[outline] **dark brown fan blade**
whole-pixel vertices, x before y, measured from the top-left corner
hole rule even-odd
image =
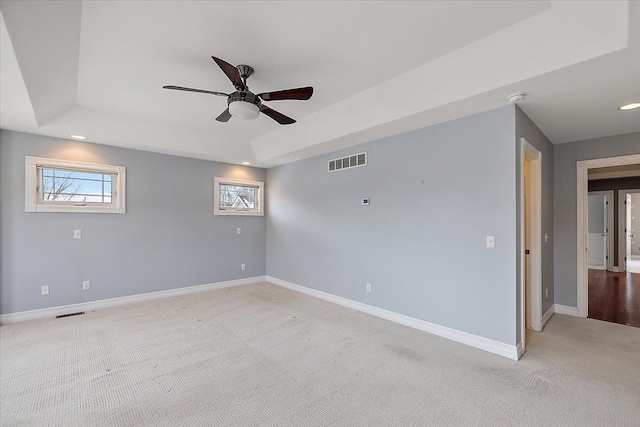
[[[229,111],[229,108],[228,108],[216,118],[217,121],[222,122],[227,122],[231,117],[231,115]]]
[[[212,58],[219,66],[231,81],[234,86],[242,90],[246,90],[247,88],[243,81],[237,68],[223,60],[212,56]]]
[[[282,114],[262,104],[261,108],[261,112],[265,114],[273,119],[282,125],[286,125],[296,123],[296,120]]]
[[[213,91],[203,90],[184,87],[178,86],[174,86],[170,85],[168,86],[163,86],[164,89],[168,89],[185,91],[192,92],[211,94],[219,96],[223,96],[228,97],[229,95],[225,93]]]
[[[313,93],[313,87],[305,87],[301,88],[297,88],[272,92],[267,92],[259,94],[258,95],[260,98],[266,101],[283,100],[306,100],[310,99]]]

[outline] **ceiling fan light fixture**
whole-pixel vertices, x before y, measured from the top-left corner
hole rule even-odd
[[[640,108],[640,102],[634,102],[636,103],[632,103],[624,105],[619,107],[618,110],[623,111],[628,111]]]
[[[256,119],[259,115],[260,109],[257,105],[250,102],[244,101],[234,101],[229,104],[229,113],[233,116],[245,120],[251,120]]]

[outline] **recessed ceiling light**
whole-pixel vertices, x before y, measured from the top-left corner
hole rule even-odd
[[[241,165],[249,165],[252,163],[245,161],[241,163],[243,164]]]
[[[72,137],[71,138],[79,140],[84,140],[88,139],[86,137],[81,135],[76,135],[72,134],[68,136]]]
[[[619,107],[618,110],[623,111],[627,111],[636,109],[640,108],[640,102],[634,102],[636,103],[632,103],[624,105]]]

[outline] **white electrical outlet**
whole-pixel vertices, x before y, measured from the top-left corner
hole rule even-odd
[[[49,286],[41,286],[41,295],[49,295]]]
[[[82,230],[74,230],[74,239],[81,239],[82,237]]]
[[[241,229],[239,226],[237,229],[237,234],[241,234]]]
[[[548,298],[548,288],[545,288],[545,298]]]
[[[486,239],[486,247],[489,248],[494,248],[495,246],[495,236],[487,236]]]
[[[549,239],[549,235],[550,234],[546,233],[544,235],[544,242],[547,243]]]
[[[241,270],[244,271],[245,269],[245,264],[241,264]]]
[[[366,290],[367,292],[371,292],[371,285],[372,284],[368,283],[366,285]]]
[[[89,290],[91,287],[91,282],[89,281],[83,281],[83,290]]]

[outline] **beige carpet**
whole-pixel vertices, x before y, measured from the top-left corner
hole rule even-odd
[[[390,426],[461,425],[618,426],[640,425],[640,329],[616,324],[554,315],[544,332],[531,334],[527,354],[517,362],[269,284],[259,284],[98,310],[78,317],[39,320],[0,327],[0,423],[4,426],[196,426],[239,425],[292,426]]]

